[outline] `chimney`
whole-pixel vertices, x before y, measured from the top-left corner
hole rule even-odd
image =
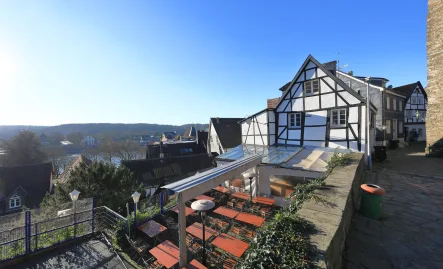
[[[333,61],[329,62],[322,64],[325,68],[333,74],[335,75],[337,66],[337,61]]]
[[[219,117],[216,118],[217,124],[219,124]]]

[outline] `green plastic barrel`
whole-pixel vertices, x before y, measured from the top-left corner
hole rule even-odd
[[[363,191],[362,195],[360,209],[360,213],[364,216],[373,219],[377,219],[381,216],[382,208],[382,204],[383,196],[385,193],[384,189],[374,184],[362,184],[361,187]]]

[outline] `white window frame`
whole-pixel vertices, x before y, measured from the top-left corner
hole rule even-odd
[[[403,121],[399,120],[398,123],[398,133],[403,134],[404,130],[404,125]]]
[[[11,209],[20,208],[22,204],[21,202],[21,198],[18,195],[14,194],[14,195],[10,197],[9,202],[9,208]]]
[[[288,114],[288,127],[291,128],[300,128],[301,126],[302,117],[302,113],[292,113]],[[295,124],[292,124],[292,116],[293,118],[293,123]],[[298,125],[297,123],[298,121]],[[297,119],[298,118],[300,119]]]
[[[320,91],[320,83],[318,79],[313,79],[315,80],[305,81],[304,84],[304,91],[306,96],[310,96],[316,94],[318,94]],[[317,82],[317,89],[315,90],[314,86],[314,82]],[[309,87],[306,86],[309,85]]]
[[[386,96],[386,109],[390,109],[390,97],[388,96]]]
[[[417,104],[417,97],[415,96],[411,96],[411,104]]]
[[[331,111],[330,125],[332,128],[337,127],[346,127],[347,123],[346,116],[346,109],[334,109],[332,110]],[[334,123],[334,112],[336,112],[338,117],[337,119],[338,123]],[[340,116],[343,114],[344,116],[344,123],[341,123],[342,120]]]
[[[403,111],[403,101],[401,100],[399,100],[399,111]]]

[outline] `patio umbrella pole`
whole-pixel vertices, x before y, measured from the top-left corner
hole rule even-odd
[[[204,218],[205,212],[200,212],[202,221],[203,235],[203,249],[202,260],[202,264],[206,266],[205,255],[206,257],[205,252],[205,220]]]

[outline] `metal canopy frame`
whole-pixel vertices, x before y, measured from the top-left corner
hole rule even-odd
[[[258,154],[250,155],[216,168],[195,175],[190,177],[167,185],[161,188],[172,190],[178,195],[178,214],[179,236],[180,262],[180,269],[187,265],[186,227],[185,202],[199,195],[216,187],[220,184],[231,179],[247,170],[261,164],[262,156]]]

